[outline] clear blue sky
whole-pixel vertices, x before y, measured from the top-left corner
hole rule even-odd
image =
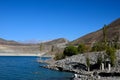
[[[69,40],[73,40],[82,36],[93,31],[95,31],[101,28],[104,24],[108,24],[112,21],[120,17],[120,0],[0,0],[0,37],[5,39],[12,40],[20,41],[32,39],[41,40],[50,40],[63,37],[68,39]]]

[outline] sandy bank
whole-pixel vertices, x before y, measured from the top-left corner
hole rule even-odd
[[[39,54],[37,54],[33,53],[35,54],[29,53],[0,53],[0,56],[42,56]]]

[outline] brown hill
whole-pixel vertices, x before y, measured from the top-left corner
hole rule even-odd
[[[61,53],[66,46],[67,43],[68,45],[69,41],[63,38],[59,38],[57,39],[46,42],[40,44],[40,50],[43,51],[47,51],[49,53],[47,54],[52,54],[53,55],[57,53]]]
[[[0,53],[40,53],[40,45],[42,44],[37,43],[39,44],[31,44],[33,43],[28,44],[20,43],[15,41],[9,40],[7,40],[0,38]],[[42,43],[43,46],[41,47],[44,47],[42,51],[43,52],[51,52],[52,47],[53,48],[53,52],[60,51],[61,49],[61,47],[62,49],[67,42],[68,44],[68,40],[67,40],[63,38],[59,38],[59,39],[52,40],[47,42]]]
[[[6,40],[2,38],[0,38],[0,45],[19,45],[21,44],[17,42],[12,40]]]
[[[55,39],[44,43],[46,45],[56,45],[64,43],[68,43],[69,41],[63,38],[57,38],[59,39]]]
[[[69,43],[73,45],[79,45],[77,44],[83,43],[89,45],[90,45],[95,42],[102,41],[103,39],[103,30],[101,29],[99,30],[86,35],[75,40]],[[106,27],[106,32],[107,40],[111,41],[115,39],[117,37],[115,36],[120,36],[120,18],[114,21]]]
[[[37,44],[24,44],[11,40],[7,40],[0,38],[0,53],[39,53],[40,52],[39,49],[39,45]]]

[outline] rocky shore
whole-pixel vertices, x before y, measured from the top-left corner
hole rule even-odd
[[[119,64],[120,60],[120,51],[117,51],[116,53],[117,57],[117,61],[118,63],[116,67],[110,69],[112,70],[108,71],[108,69],[103,70],[97,69],[90,71],[88,71],[88,69],[86,65],[87,65],[86,62],[86,56],[89,56],[90,62],[91,64],[95,64],[97,60],[97,56],[100,54],[102,54],[105,52],[94,52],[82,54],[80,54],[70,57],[68,57],[64,59],[56,61],[52,60],[47,63],[50,64],[46,66],[42,66],[42,67],[54,70],[69,72],[76,74],[73,76],[75,76],[73,80],[120,80],[120,62]],[[99,74],[107,75],[109,76],[102,76]],[[116,73],[118,74],[113,74]],[[109,75],[110,74],[112,75]]]

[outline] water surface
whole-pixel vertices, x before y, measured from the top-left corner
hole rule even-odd
[[[3,57],[1,55],[0,60],[0,80],[70,80],[70,79],[72,75],[71,73],[67,73],[63,72],[54,71],[47,69],[45,69],[38,66],[44,65],[36,62],[37,58],[38,57],[28,57],[12,56],[14,57],[10,56],[11,57],[7,56]]]

